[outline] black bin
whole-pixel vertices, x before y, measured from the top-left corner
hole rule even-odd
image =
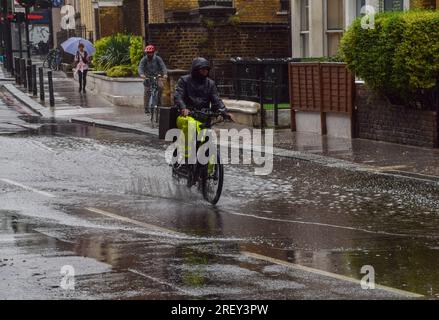
[[[256,84],[258,79],[264,79],[264,90],[263,95],[268,101],[272,101],[274,92],[271,83],[275,83],[277,88],[277,103],[290,103],[288,85],[289,81],[288,68],[288,63],[297,61],[299,59],[285,58],[268,58],[262,59],[256,58],[246,59],[238,57],[230,59],[233,65],[234,88],[236,93],[237,99],[242,99],[253,100],[250,98],[257,97],[255,101],[259,101],[258,97],[259,93]],[[248,81],[248,79],[253,79],[256,81]]]
[[[173,107],[160,107],[159,110],[159,139],[164,140],[169,129],[170,130],[176,128],[176,123],[178,115],[178,111],[177,108]]]

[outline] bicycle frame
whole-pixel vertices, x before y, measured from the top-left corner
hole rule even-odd
[[[150,95],[147,108],[148,107],[151,114],[151,121],[154,122],[154,115],[156,112],[156,122],[158,122],[158,110],[157,110],[159,99],[159,87],[158,82],[159,76],[147,76],[145,80],[144,85],[145,87],[149,87],[150,92]]]

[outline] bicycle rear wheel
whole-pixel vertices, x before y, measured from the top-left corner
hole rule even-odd
[[[210,161],[204,168],[202,180],[202,191],[204,199],[214,205],[217,204],[221,196],[223,187],[224,179],[224,167],[220,159],[220,154],[218,150],[216,157],[216,161]]]

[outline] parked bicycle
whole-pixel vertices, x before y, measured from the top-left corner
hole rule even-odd
[[[209,160],[207,164],[201,164],[197,159],[196,164],[187,164],[188,154],[183,155],[187,159],[178,162],[172,165],[172,174],[174,179],[178,181],[182,179],[186,180],[186,185],[190,188],[197,185],[205,200],[213,204],[217,204],[221,196],[224,182],[224,167],[221,161],[219,149],[218,147],[216,153],[207,156]],[[225,114],[208,109],[204,109],[200,111],[190,111],[189,120],[196,121],[197,135],[205,128],[204,135],[200,142],[197,142],[197,154],[200,147],[206,143],[209,143],[209,130],[212,130],[212,126],[227,120],[231,120]]]
[[[45,59],[43,63],[43,67],[45,68],[49,68],[55,71],[56,71],[60,70],[61,64],[61,51],[58,48],[50,50]]]

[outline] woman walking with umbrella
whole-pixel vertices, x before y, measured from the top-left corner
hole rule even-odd
[[[76,66],[74,71],[78,73],[80,87],[79,88],[79,92],[85,92],[87,72],[88,72],[89,66],[91,60],[90,58],[96,51],[96,50],[91,42],[85,39],[77,37],[72,37],[65,41],[61,45],[65,52],[71,54],[75,56],[74,62]]]
[[[78,73],[79,79],[79,92],[86,92],[86,79],[89,65],[90,61],[90,58],[87,51],[86,52],[84,44],[80,43],[79,42],[78,49],[78,50],[75,56],[76,72]]]

